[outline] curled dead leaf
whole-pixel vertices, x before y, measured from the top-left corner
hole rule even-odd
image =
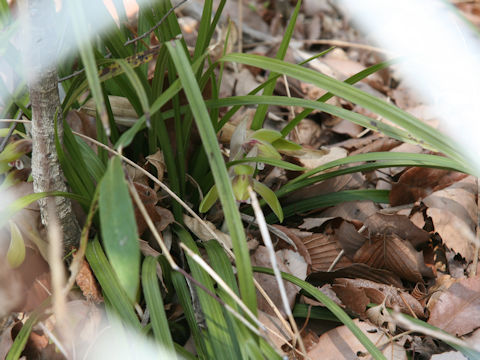
[[[82,264],[78,273],[76,277],[76,282],[86,299],[93,302],[98,303],[103,302],[103,297],[100,290],[92,271],[87,261],[83,258]]]

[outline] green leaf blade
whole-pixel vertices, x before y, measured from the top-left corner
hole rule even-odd
[[[138,241],[137,228],[135,220],[133,207],[119,157],[115,157],[111,161],[107,170],[100,184],[99,206],[102,238],[106,253],[114,270],[117,275],[122,286],[127,293],[131,301],[135,300],[139,284],[140,262],[140,250]]]

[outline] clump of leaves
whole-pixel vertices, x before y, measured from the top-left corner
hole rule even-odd
[[[262,183],[255,179],[256,170],[263,168],[263,163],[258,161],[258,158],[277,160],[281,160],[282,157],[279,151],[287,149],[290,150],[300,150],[301,146],[283,138],[282,134],[278,131],[267,129],[261,129],[248,133],[246,119],[236,128],[230,143],[230,161],[235,161],[243,159],[252,159],[252,162],[241,164],[237,164],[230,167],[229,172],[231,178],[233,190],[236,200],[240,202],[248,202],[250,197],[248,190],[249,186],[262,197],[276,215],[280,222],[284,219],[282,208],[278,199],[274,192]],[[200,204],[200,212],[207,212],[218,199],[218,192],[215,184],[213,185]]]

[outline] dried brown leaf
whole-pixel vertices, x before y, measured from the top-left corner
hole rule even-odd
[[[375,234],[394,233],[401,238],[409,241],[415,248],[428,242],[430,237],[428,232],[415,226],[406,216],[393,214],[391,215],[376,213],[368,218],[365,223],[365,225],[368,229],[370,234]]]
[[[332,287],[338,297],[346,307],[358,315],[364,317],[366,309],[368,305],[371,301],[366,295],[364,290],[360,287],[356,286],[353,282],[347,281],[353,279],[336,279]]]
[[[353,224],[347,221],[343,221],[338,229],[335,229],[334,235],[336,240],[341,247],[345,251],[345,255],[352,260],[357,251],[362,247],[366,240],[366,239],[363,235],[359,234],[357,230]]]
[[[478,204],[476,203],[477,191],[476,179],[471,176],[467,178],[432,194],[423,200],[424,204],[428,207],[427,211],[427,215],[431,217],[434,225],[435,230],[441,237],[447,247],[452,249],[463,257],[470,263],[474,257],[474,246],[468,237],[468,233],[475,234]]]
[[[76,277],[76,282],[86,299],[93,302],[98,303],[103,302],[103,297],[101,291],[99,287],[88,263],[84,258],[79,271]]]
[[[390,270],[404,279],[416,282],[423,282],[423,276],[433,277],[433,271],[425,266],[422,253],[416,251],[410,243],[393,234],[384,234],[386,235],[375,236],[365,243],[357,252],[354,257],[355,262],[363,263],[376,268],[386,269]]]
[[[468,279],[460,279],[453,284],[445,291],[440,295],[431,311],[431,314],[428,323],[438,327],[447,332],[460,336],[467,334],[480,327],[480,276],[476,276]]]
[[[322,234],[315,234],[308,237],[301,239],[308,252],[311,262],[312,271],[324,271],[328,270],[341,251],[342,249],[340,245],[333,236]],[[342,268],[351,264],[351,261],[344,257],[342,257],[334,269]]]
[[[382,304],[385,300],[385,305],[390,308],[397,308],[401,311],[406,314],[423,318],[424,316],[424,311],[423,307],[418,300],[408,293],[392,286],[387,286],[372,281],[361,279],[352,279],[340,278],[336,279],[332,287],[338,296],[347,307],[351,308],[350,306],[354,304],[358,310],[364,304],[363,311],[356,311],[360,314],[364,314],[368,303]],[[359,294],[358,290],[362,290],[362,295],[356,298],[350,294],[356,293]],[[361,301],[362,297],[366,297],[368,301]],[[345,295],[350,296],[345,298],[346,302],[344,300]]]
[[[346,220],[351,222],[356,220],[363,223],[367,218],[378,211],[378,205],[370,201],[357,201],[353,202],[345,202],[325,210],[319,215],[325,217],[340,217]]]
[[[390,195],[390,202],[391,206],[396,206],[411,203],[426,197],[433,192],[445,188],[466,177],[467,175],[462,173],[441,169],[413,167],[405,171],[400,177],[397,183],[393,183]]]
[[[332,360],[343,359],[358,359],[367,358],[369,354],[360,342],[346,326],[341,326],[322,334],[318,343],[312,350],[308,352],[308,356],[312,359]],[[360,328],[365,335],[378,347],[385,344],[389,344],[381,350],[387,358],[396,360],[407,359],[406,350],[395,342],[391,342],[381,329],[361,320],[355,319],[355,325]]]
[[[277,283],[272,276],[265,274],[254,273],[255,278],[277,306],[282,303],[282,301]],[[267,248],[263,246],[259,246],[251,257],[252,265],[257,266],[261,266],[271,268],[271,265]],[[288,300],[291,307],[293,306],[298,290],[296,286],[289,282],[284,282]],[[257,298],[259,310],[266,312],[267,314],[276,315],[263,297],[257,291]],[[277,262],[281,271],[291,273],[287,266],[283,263],[282,259],[277,255]],[[282,308],[280,305],[280,311],[284,316]]]

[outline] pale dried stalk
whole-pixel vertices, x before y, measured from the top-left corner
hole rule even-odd
[[[65,271],[63,263],[63,254],[64,250],[62,244],[62,236],[61,229],[56,216],[55,202],[53,198],[47,198],[47,204],[48,216],[49,220],[48,233],[49,246],[48,247],[48,261],[51,273],[51,278],[53,294],[53,309],[58,330],[61,335],[62,339],[60,339],[66,343],[70,343],[73,338],[70,327],[67,325],[66,300],[66,295],[63,290],[65,285],[66,280]],[[60,340],[56,339],[57,342],[60,346]]]
[[[248,188],[252,207],[254,211],[261,234],[269,254],[270,260],[281,297],[285,313],[295,334],[295,337],[299,344],[304,356],[308,357],[304,344],[296,323],[293,317],[288,300],[284,283],[281,275],[272,241],[267,227],[265,219],[256,195],[250,185]]]
[[[25,24],[29,41],[26,42],[25,57],[29,72],[28,83],[32,108],[32,171],[34,192],[68,191],[57,155],[55,144],[54,118],[58,112],[58,135],[61,143],[63,137],[62,116],[58,91],[56,64],[50,60],[56,57],[56,49],[51,39],[55,39],[53,24],[55,24],[55,10],[53,1],[29,0],[22,0],[22,10],[28,14]],[[68,252],[72,246],[77,246],[80,235],[80,228],[73,212],[70,199],[62,197],[55,197],[55,209],[64,242],[64,251]],[[40,199],[39,203],[42,221],[45,226],[49,226],[49,219],[46,199]],[[48,53],[52,56],[36,56],[37,51]],[[36,16],[41,10],[43,14],[48,14],[48,18]],[[50,61],[38,60],[40,59],[47,59]]]

